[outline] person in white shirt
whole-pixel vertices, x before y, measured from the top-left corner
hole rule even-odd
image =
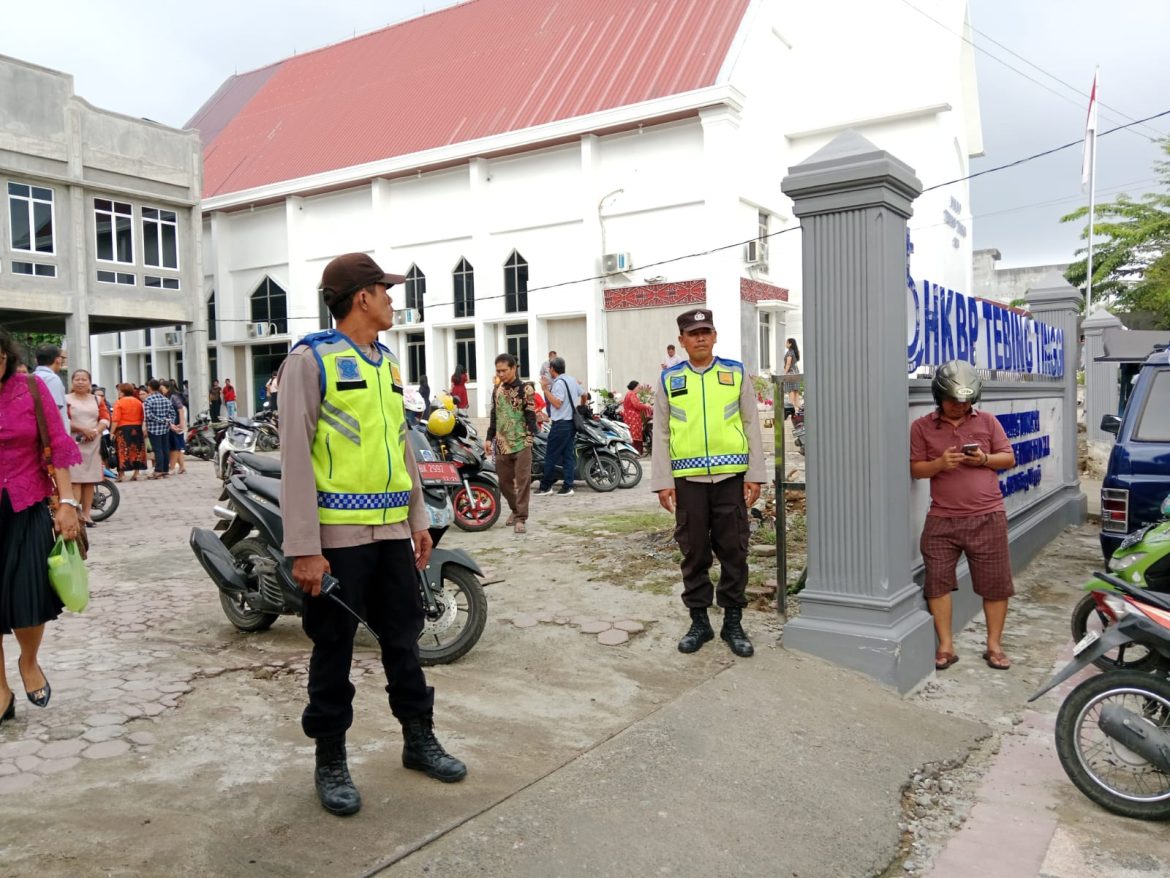
[[[676,348],[674,344],[669,344],[666,349],[666,358],[661,365],[663,370],[665,370],[679,363],[684,361],[685,357],[680,356],[676,354]]]
[[[35,374],[42,379],[51,394],[67,433],[71,429],[67,410],[64,385],[58,373],[66,369],[67,357],[58,345],[51,343],[43,343],[35,349],[35,358],[37,363]]]

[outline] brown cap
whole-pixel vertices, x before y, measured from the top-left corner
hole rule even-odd
[[[677,322],[680,334],[699,328],[706,328],[714,331],[713,316],[710,310],[700,307],[681,313],[677,318]]]
[[[351,253],[337,257],[328,263],[324,270],[319,289],[327,306],[331,306],[338,301],[371,284],[381,283],[387,286],[404,283],[405,277],[398,275],[385,273],[367,253]]]

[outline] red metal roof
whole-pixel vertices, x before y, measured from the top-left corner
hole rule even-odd
[[[190,122],[204,132],[204,197],[209,197],[508,132],[686,92],[715,84],[750,0],[471,0],[462,4],[286,60],[228,80]]]

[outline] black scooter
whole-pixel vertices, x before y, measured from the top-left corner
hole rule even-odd
[[[1104,808],[1127,817],[1154,820],[1170,819],[1170,681],[1166,676],[1166,662],[1170,660],[1170,596],[1133,586],[1124,580],[1101,572],[1094,575],[1112,589],[1093,593],[1118,621],[1101,631],[1089,631],[1074,648],[1074,659],[1030,698],[1031,702],[1124,644],[1139,644],[1158,657],[1159,668],[1152,673],[1129,669],[1113,670],[1088,678],[1073,689],[1063,701],[1056,719],[1055,740],[1058,758],[1068,777],[1086,796]]]
[[[586,421],[583,428],[575,432],[575,472],[596,492],[609,492],[620,486],[622,479],[622,463],[610,447],[611,440],[596,422]],[[550,430],[545,430],[535,436],[532,448],[532,476],[534,481],[542,478]],[[558,463],[555,469],[555,480],[563,479],[563,467]]]
[[[230,622],[240,631],[256,632],[268,629],[280,615],[302,615],[304,593],[292,578],[290,561],[282,554],[283,521],[280,509],[280,479],[246,473],[230,477],[227,489],[232,521],[221,537],[208,528],[193,528],[189,541],[193,552],[220,592],[221,605]],[[420,474],[424,497],[431,520],[430,534],[435,545],[428,566],[417,577],[426,619],[419,641],[420,659],[425,666],[455,662],[473,648],[485,628],[487,615],[486,597],[479,579],[484,573],[471,556],[461,549],[440,549],[437,544],[452,521],[451,506],[441,474]],[[417,457],[420,450],[416,440],[411,441]]]

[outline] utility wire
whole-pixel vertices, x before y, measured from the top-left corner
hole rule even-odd
[[[923,189],[926,192],[1016,166],[1083,144],[1083,137],[1075,140],[1008,163],[980,171]],[[1137,124],[1170,115],[1170,110],[1165,110],[1135,121],[1109,129],[1098,134],[1098,138],[1123,130],[1130,128]]]
[[[908,0],[899,0],[904,4],[983,54],[993,60],[1062,100],[1087,111],[1087,104],[1082,104],[1065,94],[1061,93],[1010,64],[976,44],[965,35],[957,32]],[[1087,99],[1089,95],[1057,77],[972,27],[972,31],[982,36],[1035,69]],[[1150,127],[1155,136],[1145,135],[1135,130],[1132,133],[1152,143],[1167,136]],[[1128,115],[1111,107],[1098,100],[1099,105],[1108,109],[1125,119],[1134,120]]]
[[[1083,140],[1079,139],[1013,161],[924,188],[923,193],[932,191],[1027,163],[1082,144]],[[755,237],[638,266],[639,273],[649,269],[719,252],[757,241],[797,231],[802,227],[798,225]],[[612,274],[600,274],[582,278],[527,288],[528,294],[607,279]],[[1096,136],[1103,137],[1155,119],[1170,116],[1170,109],[1101,132]],[[256,320],[244,318],[217,318],[218,323],[232,323],[277,322],[273,320]],[[503,293],[495,295],[474,297],[473,302],[488,301],[509,297],[516,294]],[[424,303],[424,309],[457,304],[453,301]],[[319,319],[320,315],[280,318],[286,320]],[[1038,203],[1008,210],[1026,209],[1043,203]]]

